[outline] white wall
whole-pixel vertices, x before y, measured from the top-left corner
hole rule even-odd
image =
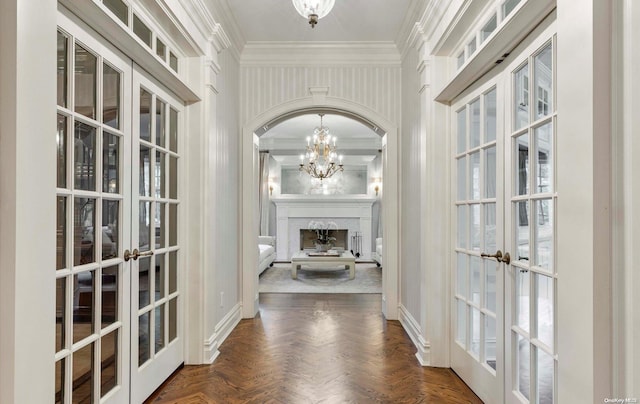
[[[640,153],[640,140],[637,135],[640,125],[639,105],[640,83],[636,71],[640,61],[640,9],[636,1],[626,0],[615,3],[614,34],[613,41],[614,45],[613,140],[613,218],[614,233],[613,240],[613,321],[612,328],[614,332],[613,351],[614,368],[613,375],[614,380],[613,397],[638,397],[640,391],[640,311],[637,307],[637,292],[640,288],[640,276],[637,270],[637,263],[640,258],[640,252],[637,247],[640,242],[640,215],[633,213],[640,205],[640,161],[637,157]]]
[[[56,0],[3,0],[0,4],[0,156],[0,253],[2,260],[0,271],[0,403],[37,403],[50,402],[54,396],[55,284],[55,237],[56,215],[54,202],[56,162],[55,158],[56,52],[55,34],[56,33]]]

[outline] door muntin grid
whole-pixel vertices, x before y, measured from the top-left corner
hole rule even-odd
[[[124,143],[130,139],[125,126],[114,117],[121,118],[125,105],[122,87],[128,71],[122,60],[109,52],[97,52],[98,45],[86,44],[68,30],[59,27],[57,35],[58,64],[57,68],[58,86],[57,174],[56,289],[56,309],[55,402],[97,401],[115,396],[123,389],[123,351],[123,338],[128,338],[124,307],[124,301],[128,283],[123,273],[123,262],[118,256],[122,243],[127,241],[128,230],[123,227],[123,204],[125,200],[123,177],[126,169],[123,162]]]
[[[134,274],[135,304],[135,318],[134,331],[137,342],[137,358],[133,358],[136,367],[142,369],[152,362],[166,348],[177,340],[178,307],[179,290],[177,286],[179,249],[177,231],[179,206],[177,178],[178,174],[178,146],[179,110],[172,101],[165,99],[152,89],[141,86],[139,89],[137,117],[138,126],[137,157],[139,172],[136,190],[138,203],[134,207],[134,215],[137,210],[138,230],[137,248],[142,252],[152,252],[153,255],[140,258],[137,263],[137,270]]]
[[[555,131],[557,115],[555,108],[555,37],[538,49],[510,74],[513,97],[511,108],[511,152],[512,158],[510,204],[510,236],[513,253],[511,296],[512,305],[508,335],[511,341],[510,390],[513,397],[522,402],[550,403],[555,402],[557,358],[555,353],[557,276],[554,254],[555,248],[555,208],[557,196],[555,189]]]
[[[457,231],[456,242],[455,309],[455,342],[487,370],[495,375],[497,352],[497,306],[499,298],[496,294],[497,283],[496,262],[480,258],[480,251],[494,250],[496,246],[496,196],[497,174],[496,167],[497,89],[494,85],[456,111],[456,154],[455,159],[456,183],[455,200]]]

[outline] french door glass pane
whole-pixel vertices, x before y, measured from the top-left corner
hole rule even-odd
[[[493,253],[497,249],[496,242],[496,203],[488,203],[483,205],[484,211],[484,251]]]
[[[151,141],[151,121],[150,117],[151,105],[151,94],[143,89],[140,89],[140,109],[139,113],[140,125],[139,136],[141,140]]]
[[[476,200],[480,200],[480,152],[476,152],[469,155],[469,177],[468,181],[469,185],[469,199]]]
[[[139,316],[138,341],[138,366],[142,366],[144,363],[150,359],[150,312],[147,312]]]
[[[466,248],[467,244],[467,205],[459,205],[457,208],[457,246],[460,248]]]
[[[166,104],[160,100],[156,99],[156,111],[155,115],[156,123],[155,130],[156,128],[156,137],[155,141],[157,146],[164,147],[165,145],[165,122],[166,122],[165,118]]]
[[[165,247],[166,239],[166,228],[165,217],[166,203],[155,203],[156,208],[155,215],[155,227],[154,231],[155,243],[155,248],[161,248]]]
[[[456,341],[466,348],[466,314],[467,306],[464,301],[456,299],[457,314]]]
[[[74,258],[73,265],[78,265],[90,263],[95,261],[95,251],[94,247],[95,233],[95,199],[79,198],[74,198]]]
[[[497,124],[497,101],[496,90],[495,88],[484,96],[484,101],[485,135],[484,142],[487,143],[496,140]]]
[[[178,198],[177,191],[178,193],[178,184],[177,186],[178,178],[177,168],[178,166],[178,160],[176,157],[170,156],[169,159],[169,198],[174,199]]]
[[[96,180],[95,176],[96,164],[96,128],[76,121],[75,126],[74,159],[74,181],[75,189],[94,191],[96,190]]]
[[[536,111],[535,118],[537,119],[550,114],[553,112],[553,81],[552,58],[552,46],[550,44],[534,57],[534,71],[536,94]]]
[[[169,246],[177,246],[177,237],[178,233],[177,228],[177,211],[178,205],[174,203],[169,203],[169,217],[168,224],[169,242]]]
[[[119,201],[103,200],[102,221],[102,259],[104,260],[118,257],[119,245],[118,241],[120,233],[119,224]]]
[[[119,275],[119,268],[116,264],[116,266],[107,267],[102,270],[102,290],[101,294],[102,302],[102,328],[104,328],[119,320],[118,317],[118,298],[119,300],[118,290],[120,282]]]
[[[457,153],[463,153],[466,149],[466,107],[457,112]]]
[[[553,148],[553,130],[552,123],[550,122],[535,129],[534,133],[536,168],[537,172],[535,176],[536,193],[542,193],[551,192],[553,189],[553,156],[552,152]]]
[[[479,357],[480,351],[480,311],[473,307],[471,307],[471,316],[470,341],[470,345],[469,350],[475,357]]]
[[[484,188],[484,198],[496,198],[496,147],[492,146],[485,150],[485,155]]]
[[[92,397],[93,397],[94,385],[93,380],[94,376],[94,355],[95,343],[93,342],[75,352],[73,356],[73,380],[72,403],[89,403],[93,402]]]
[[[480,204],[474,204],[469,206],[470,220],[470,229],[469,227],[470,235],[470,243],[469,248],[476,251],[480,251],[481,232],[480,227]]]
[[[75,112],[92,119],[96,119],[96,88],[97,78],[96,74],[97,66],[97,57],[76,43],[75,48],[74,88]]]
[[[178,319],[177,314],[177,301],[178,297],[174,297],[174,298],[170,300],[169,305],[169,343],[177,338],[177,323]]]
[[[155,308],[155,328],[154,332],[155,336],[155,352],[157,353],[164,348],[165,344],[164,331],[165,325],[164,327],[165,321],[165,304]]]
[[[57,148],[57,187],[62,188],[66,188],[67,166],[67,144],[66,140],[67,132],[67,117],[61,115],[57,115],[57,134],[56,138]]]
[[[516,170],[517,174],[515,180],[515,195],[525,195],[529,194],[529,143],[528,134],[524,134],[516,138]]]
[[[457,200],[462,201],[466,200],[466,157],[463,156],[457,160]]]
[[[151,228],[150,223],[151,215],[150,210],[151,202],[140,202],[139,213],[139,247],[140,251],[147,251],[150,249],[151,235]]]
[[[496,319],[489,315],[484,315],[485,322],[484,349],[485,363],[489,366],[495,370],[496,368],[496,346],[497,342],[496,333],[497,330],[496,325]]]
[[[535,301],[536,305],[537,325],[537,338],[551,349],[553,349],[554,319],[554,297],[553,279],[547,276],[537,274],[535,275],[536,281],[536,297]]]
[[[485,268],[485,296],[484,307],[494,313],[496,312],[496,289],[497,285],[496,280],[496,263],[491,260],[484,260]]]
[[[474,256],[470,256],[470,294],[471,292],[470,300],[475,304],[479,306],[480,305],[481,283],[481,267],[482,261],[480,257]]]
[[[535,265],[548,269],[552,269],[553,257],[553,201],[549,199],[548,199],[534,201],[536,217],[534,229],[535,237]]]
[[[480,108],[480,98],[469,104],[470,118],[470,148],[474,148],[480,145]]]
[[[166,59],[166,47],[164,43],[158,38],[156,38],[156,53],[164,62]]]
[[[544,351],[540,349],[536,349],[537,353],[537,395],[539,404],[553,404],[553,388],[554,366],[554,359]]]
[[[158,254],[155,258],[155,299],[156,301],[164,298],[165,294],[165,254]]]
[[[139,188],[140,196],[151,196],[151,184],[150,180],[151,158],[151,152],[150,148],[142,145],[141,144],[139,152],[140,157],[139,166]]]
[[[529,201],[521,201],[515,203],[516,210],[515,215],[515,225],[514,234],[516,243],[517,253],[515,259],[518,261],[522,261],[528,264],[529,260],[530,247],[529,244]]]
[[[116,129],[120,128],[120,73],[109,65],[105,63],[103,65],[103,123]]]
[[[139,299],[138,308],[141,309],[149,305],[150,303],[151,280],[150,277],[150,265],[151,257],[141,257],[139,260],[138,277]]]
[[[55,352],[59,352],[65,347],[66,313],[66,278],[58,278],[56,281],[56,324],[55,328],[56,332],[55,343]]]
[[[155,172],[155,194],[156,198],[164,198],[166,193],[165,188],[165,158],[166,154],[160,151],[156,151]]]
[[[514,73],[514,79],[515,96],[514,115],[514,130],[517,130],[525,126],[529,123],[529,79],[528,64],[526,64]]]
[[[65,365],[66,361],[64,358],[59,360],[55,363],[55,391],[54,404],[61,404],[65,402],[65,392],[64,388],[65,386]]]
[[[178,152],[178,127],[177,129],[178,123],[178,112],[172,108],[170,108],[169,123],[169,147],[172,152]]]
[[[467,45],[467,54],[469,58],[476,50],[476,40],[475,35]]]
[[[94,332],[95,317],[94,315],[95,293],[96,282],[95,281],[95,270],[90,270],[74,275],[74,296],[73,319],[73,343],[78,342],[90,335]]]
[[[456,293],[463,297],[467,297],[467,280],[468,276],[467,265],[467,255],[462,253],[457,253],[457,262]]]
[[[68,68],[68,40],[65,35],[58,31],[57,34],[57,105],[63,107],[67,107],[67,98],[68,78],[67,74]]]
[[[112,193],[119,193],[120,189],[119,180],[119,162],[120,160],[119,137],[104,131],[103,136],[103,192]]]
[[[171,294],[177,292],[177,270],[178,272],[177,263],[177,251],[173,251],[169,253],[169,289],[168,293]]]
[[[169,64],[172,70],[174,70],[177,74],[178,70],[178,58],[173,52],[169,52]]]
[[[517,381],[517,389],[525,398],[529,399],[530,383],[530,345],[528,340],[517,333],[517,338],[517,375],[518,373]]]
[[[56,270],[58,270],[66,268],[67,262],[67,229],[66,222],[67,208],[66,210],[67,202],[67,197],[58,196],[56,199],[56,208],[57,212],[56,217]]]
[[[118,365],[118,339],[119,329],[117,329],[101,338],[101,349],[100,388],[100,396],[103,397],[117,385]]]
[[[516,313],[517,325],[521,327],[524,331],[529,332],[530,330],[530,276],[529,271],[516,268],[515,272],[516,274],[515,281],[516,285],[515,289],[516,307]]]

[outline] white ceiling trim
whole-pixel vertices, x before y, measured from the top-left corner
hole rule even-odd
[[[395,42],[383,42],[256,42],[250,42],[246,44],[241,56],[241,65],[273,65],[284,66],[293,65],[300,66],[308,65],[312,66],[327,65],[351,65],[355,64],[378,65],[400,65],[400,54]]]

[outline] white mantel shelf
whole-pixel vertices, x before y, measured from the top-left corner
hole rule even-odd
[[[378,199],[363,195],[348,196],[322,195],[288,195],[270,198],[276,205],[277,236],[276,251],[278,260],[289,260],[294,252],[299,249],[299,230],[306,228],[309,220],[330,220],[336,222],[339,228],[345,228],[349,230],[349,239],[354,231],[360,232],[362,236],[362,246],[361,257],[365,259],[371,259],[371,227],[372,205]]]

